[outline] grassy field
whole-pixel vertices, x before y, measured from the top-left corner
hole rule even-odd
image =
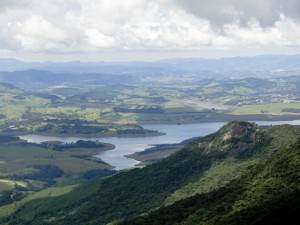
[[[252,105],[247,105],[236,108],[233,112],[232,110],[232,114],[236,115],[261,114],[275,114],[273,115],[280,114],[288,114],[281,111],[284,109],[289,109],[287,108],[294,109],[300,109],[300,102],[281,102],[279,103],[262,104]]]
[[[0,87],[0,129],[11,127],[13,129],[32,131],[40,128],[43,122],[47,125],[49,120],[78,120],[82,122],[123,125],[128,124],[161,122],[168,123],[202,122],[203,118],[199,116],[190,119],[190,113],[197,112],[206,112],[208,116],[214,113],[233,115],[289,115],[293,113],[283,109],[290,109],[295,110],[300,109],[300,105],[298,101],[298,87],[293,80],[286,79],[281,80],[255,79],[227,80],[206,80],[179,84],[173,81],[161,84],[149,80],[141,85],[117,85],[97,86],[80,88],[67,84],[60,88],[40,90],[36,93],[29,93],[20,89]],[[162,111],[155,113],[147,112],[147,108],[157,107]],[[139,112],[130,112],[131,109],[146,109]],[[116,108],[121,108],[125,111],[116,111]],[[178,120],[177,114],[184,115]]]
[[[63,186],[75,184],[89,180],[94,178],[89,178],[87,174],[103,176],[110,175],[111,166],[92,156],[113,148],[113,145],[99,142],[89,142],[79,141],[72,144],[54,143],[31,144],[23,141],[15,137],[5,136],[0,136],[0,206],[5,207],[0,209],[0,215],[5,215],[14,210],[29,200],[36,198],[59,195],[67,192],[71,188],[51,188],[36,194],[31,194],[36,192],[55,185]]]
[[[3,191],[11,190],[15,188],[17,186],[25,187],[25,188],[27,187],[27,183],[23,181],[19,181],[7,179],[0,179],[0,192]]]
[[[0,218],[2,218],[8,216],[12,213],[14,212],[23,205],[28,202],[36,199],[54,197],[59,196],[67,193],[73,190],[77,185],[68,185],[70,186],[53,187],[47,188],[41,191],[30,194],[26,197],[19,201],[0,207]]]
[[[60,152],[38,146],[30,145],[26,145],[12,144],[10,145],[0,145],[0,159],[3,163],[0,164],[0,175],[3,176],[22,173],[35,165],[53,165],[58,167],[68,176],[80,173],[83,173],[89,170],[100,169],[104,169],[111,168],[106,164],[89,160],[82,159],[78,157],[74,157],[72,151],[66,151]],[[98,151],[89,149],[85,153],[84,149],[77,149],[75,155],[86,154],[93,154],[97,152],[101,152],[102,150]]]

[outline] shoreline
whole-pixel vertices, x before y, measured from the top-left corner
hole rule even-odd
[[[182,121],[178,122],[162,120],[152,121],[148,121],[146,122],[142,120],[138,121],[138,125],[142,126],[147,125],[182,125],[203,123],[218,122],[242,121],[258,121],[256,122],[264,121],[268,122],[291,121],[300,120],[300,115],[278,115],[256,114],[237,115],[225,114],[213,114],[209,115],[208,113],[208,117],[203,118],[194,120],[186,121]]]
[[[112,150],[111,148],[112,153],[108,153],[111,151],[100,152],[100,154],[93,154],[91,157],[99,159],[111,166],[113,170],[121,170],[131,168],[129,167],[133,168],[137,165],[143,161],[133,157],[129,156],[135,153],[142,154],[138,152],[146,152],[161,144],[176,144],[194,137],[203,136],[215,131],[215,126],[217,127],[221,126],[224,122],[204,122],[202,123],[182,124],[183,129],[180,129],[181,126],[177,124],[169,125],[165,125],[171,127],[166,128],[164,124],[159,124],[163,126],[161,127],[153,125],[154,126],[154,130],[161,131],[160,133],[164,132],[165,135],[156,135],[146,136],[132,137],[132,139],[128,137],[114,137],[99,138],[99,141],[109,143],[115,146]],[[300,120],[280,121],[263,121],[266,123],[260,123],[260,121],[250,121],[258,123],[261,126],[266,126],[284,124],[290,124],[295,125],[300,124]],[[37,143],[38,141],[42,142],[49,137],[50,139],[51,136],[36,135],[41,137],[39,141],[38,137],[23,137],[23,140],[26,140]],[[53,140],[57,139],[67,143],[74,142],[81,139],[79,137],[69,137],[65,139],[62,137],[56,137],[56,138],[52,136]],[[188,130],[186,130],[185,126],[192,127],[190,128],[195,129],[195,133],[190,134],[186,135],[182,134]],[[92,137],[88,138],[82,137],[82,140],[87,140],[96,141]],[[168,142],[163,139],[169,139],[170,132],[175,138],[169,140]],[[156,158],[160,151],[154,152]],[[141,144],[147,145],[141,149]],[[178,129],[175,130],[173,126],[177,126]],[[163,154],[167,153],[169,151],[165,151]],[[132,159],[133,160],[138,163],[133,163]],[[180,138],[177,137],[179,132]],[[213,123],[218,123],[214,126]],[[168,150],[173,151],[172,148]],[[127,164],[127,160],[128,162],[128,167]],[[196,130],[200,128],[200,130]],[[178,142],[176,141],[178,138]],[[212,126],[208,125],[211,124]]]
[[[166,134],[162,132],[158,132],[154,131],[156,132],[150,132],[146,134],[138,134],[114,135],[98,135],[94,136],[81,134],[69,134],[59,135],[51,133],[45,133],[25,132],[21,132],[5,133],[7,132],[1,133],[0,131],[0,136],[12,136],[16,137],[33,135],[45,137],[64,138],[83,138],[87,139],[106,138],[137,138],[141,137],[142,138],[147,137],[151,137],[162,136]]]

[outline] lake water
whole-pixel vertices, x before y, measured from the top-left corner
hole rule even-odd
[[[156,130],[164,133],[167,135],[151,137],[135,137],[131,138],[125,137],[115,137],[93,138],[67,137],[55,137],[36,135],[24,135],[19,137],[22,139],[34,143],[39,143],[47,141],[60,141],[66,143],[76,142],[78,140],[86,140],[99,141],[113,144],[115,147],[113,150],[107,151],[95,156],[107,163],[115,167],[116,170],[129,169],[140,162],[125,156],[127,155],[142,151],[156,144],[164,144],[177,143],[190,138],[207,135],[216,131],[226,123],[220,122],[211,122],[209,123],[188,124],[176,125],[164,125],[160,124],[154,125],[144,125],[143,127],[147,129]],[[285,124],[300,125],[300,120],[296,120],[292,121],[261,121],[256,123],[262,125],[274,125]]]

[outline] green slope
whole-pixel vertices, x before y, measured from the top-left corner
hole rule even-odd
[[[158,225],[177,224],[191,225],[195,224],[199,225],[203,224],[208,225],[238,225],[245,224],[249,225],[284,224],[295,224],[296,219],[298,220],[298,214],[300,210],[300,140],[290,147],[276,151],[266,160],[253,167],[240,178],[231,182],[223,188],[204,194],[194,196],[177,202],[170,206],[164,207],[145,216],[140,217],[120,223],[119,225],[135,225],[154,224]]]
[[[247,210],[247,207],[242,207],[245,201],[247,206],[255,207],[255,204],[248,204],[248,199],[252,199],[252,193],[260,200],[260,192],[255,188],[260,185],[262,190],[269,179],[272,169],[282,162],[276,162],[274,154],[283,155],[285,150],[294,152],[295,146],[290,150],[286,150],[287,146],[296,143],[299,136],[299,130],[291,126],[278,126],[267,129],[261,129],[255,124],[243,122],[231,122],[214,134],[201,138],[195,139],[189,143],[179,152],[166,159],[142,169],[136,169],[116,175],[101,182],[96,182],[84,185],[61,197],[38,200],[27,203],[8,219],[3,220],[9,224],[106,224],[110,222],[133,218],[142,214],[153,211],[149,216],[131,220],[126,224],[174,224],[178,223],[189,224],[199,224],[201,220],[205,221],[209,218],[228,214],[228,208],[232,208],[234,204],[238,204],[233,212],[232,216],[237,216],[241,209]],[[291,168],[299,165],[296,156],[294,161],[287,157],[287,162],[293,162]],[[282,188],[278,179],[279,185],[275,187],[280,192]],[[297,187],[297,180],[294,181]]]

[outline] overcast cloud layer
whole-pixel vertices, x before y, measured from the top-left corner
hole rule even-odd
[[[150,52],[161,53],[165,51],[192,52],[226,51],[238,54],[249,50],[269,53],[273,51],[297,52],[300,48],[300,1],[295,0],[163,0],[51,0],[0,0],[0,56],[24,54],[37,54],[50,55],[95,54],[103,52],[142,52],[146,54]]]

